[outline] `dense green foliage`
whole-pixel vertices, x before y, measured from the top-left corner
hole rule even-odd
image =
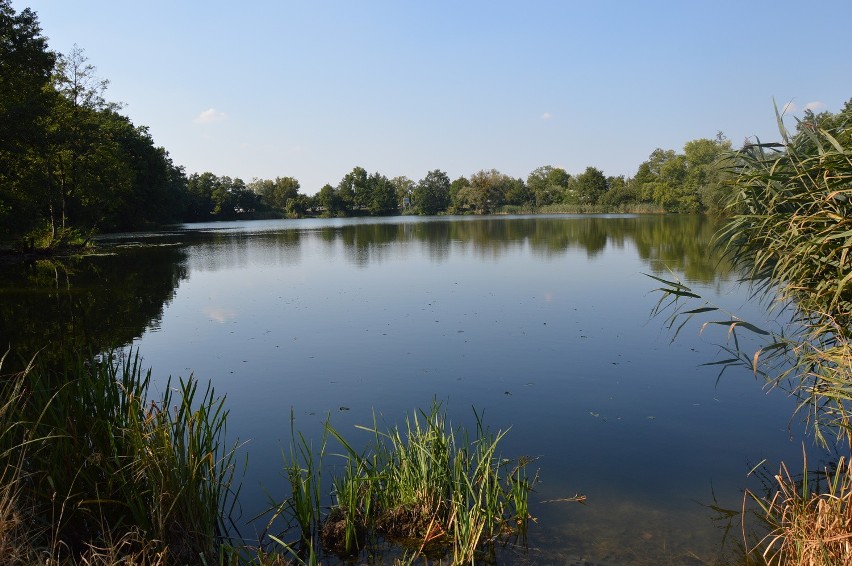
[[[16,16],[7,0],[0,3],[0,177],[0,237],[27,246],[53,247],[94,232],[130,229],[177,219],[185,179],[182,171],[173,164],[165,151],[155,146],[146,128],[135,126],[117,111],[119,106],[105,102],[103,95],[107,82],[97,78],[81,50],[75,47],[67,56],[51,53],[41,35],[35,15],[27,9]]]
[[[414,199],[421,213],[431,215],[446,210],[450,202],[450,181],[448,176],[443,172],[439,170],[435,170],[428,173],[415,187],[413,193]]]
[[[356,166],[335,185],[327,184],[314,195],[300,193],[300,184],[294,177],[244,180],[207,172],[186,175],[162,147],[156,147],[146,127],[137,126],[120,113],[120,105],[105,101],[104,95],[108,82],[98,78],[81,49],[75,47],[67,56],[50,51],[33,12],[27,9],[16,15],[9,0],[0,0],[0,240],[19,248],[53,247],[82,241],[95,232],[131,230],[177,221],[200,221],[268,217],[326,216],[467,213],[649,210],[687,212],[720,211],[724,171],[718,167],[717,157],[731,146],[720,134],[715,140],[697,139],[686,144],[683,154],[657,148],[639,168],[635,178],[609,177],[593,166],[574,176],[551,164],[534,169],[524,182],[493,169],[479,171],[450,183],[445,172],[435,169],[418,182],[404,177],[393,178]]]
[[[671,150],[656,149],[647,161],[641,164],[634,179],[639,191],[639,198],[644,202],[653,202],[668,211],[677,212],[695,212],[703,210],[718,210],[725,201],[721,196],[725,174],[719,159],[732,146],[720,133],[715,140],[701,139],[691,141],[685,145],[683,154],[678,154]]]
[[[27,9],[16,15],[8,0],[0,4],[0,237],[23,233],[33,228],[34,203],[31,195],[40,185],[34,157],[46,151],[44,131],[51,105],[51,97],[46,89],[55,63],[55,55],[48,51],[46,41],[41,35],[35,14]]]

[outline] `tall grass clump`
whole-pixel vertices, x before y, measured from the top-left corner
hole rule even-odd
[[[765,330],[731,315],[705,323],[728,327],[730,358],[716,362],[724,366],[745,364],[771,386],[783,388],[797,400],[796,412],[804,417],[818,444],[838,451],[848,459],[852,448],[852,422],[849,415],[852,398],[852,200],[852,100],[839,114],[811,116],[799,123],[796,134],[789,133],[777,111],[781,143],[751,143],[726,157],[732,180],[726,208],[730,219],[717,236],[717,242],[754,290],[754,295],[783,312],[787,322],[780,331]],[[848,504],[852,483],[852,471],[842,458],[837,470],[829,474],[827,488],[810,490],[806,475],[800,479],[792,478],[783,464],[772,493],[765,497],[755,496],[772,531],[764,541],[764,556],[773,564],[852,564],[852,524]],[[700,299],[699,295],[678,281],[663,281],[658,312],[668,305],[675,305],[669,320],[678,330],[695,315],[723,312],[709,303],[693,309],[680,299]],[[766,344],[755,352],[745,351],[737,337],[744,332],[761,337]]]
[[[24,481],[23,468],[26,447],[23,440],[22,424],[16,420],[16,408],[23,398],[23,379],[25,372],[0,378],[0,444],[0,556],[10,564],[22,564],[33,562],[35,558],[35,550],[32,544],[33,526],[26,512],[25,502],[21,496]],[[8,352],[0,358],[0,376],[6,356]]]
[[[805,566],[852,565],[852,463],[842,456],[834,469],[827,469],[813,481],[809,481],[806,457],[804,457],[804,474],[800,477],[794,477],[783,463],[775,476],[776,484],[774,493],[770,497],[752,496],[773,528],[760,544],[763,559],[770,565],[788,564]]]
[[[405,419],[405,425],[381,429],[375,419],[372,427],[357,427],[371,434],[371,441],[366,451],[358,452],[335,428],[327,428],[344,448],[343,456],[345,463],[342,476],[335,480],[334,504],[324,527],[324,545],[343,555],[353,555],[359,551],[368,532],[419,553],[449,553],[453,564],[473,563],[475,557],[486,551],[499,539],[523,532],[530,518],[527,500],[537,478],[526,476],[526,465],[532,460],[511,461],[500,456],[497,445],[507,432],[490,433],[477,413],[475,430],[472,436],[465,429],[452,427],[439,403],[435,402],[429,412],[417,411]]]
[[[41,368],[37,362],[16,379],[3,379],[4,394],[19,392],[14,407],[5,407],[3,444],[14,448],[3,453],[5,470],[13,469],[18,503],[26,512],[31,543],[48,554],[55,563],[71,563],[109,556],[119,548],[125,556],[144,556],[146,563],[196,563],[200,556],[215,557],[228,529],[229,504],[234,500],[234,449],[224,445],[227,411],[210,386],[200,391],[196,379],[180,380],[175,390],[170,382],[159,401],[148,400],[151,373],[141,369],[139,355],[100,360],[71,356],[60,370]]]

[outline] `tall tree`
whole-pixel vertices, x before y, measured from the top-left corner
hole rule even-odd
[[[262,198],[263,203],[267,206],[281,210],[287,210],[289,201],[298,197],[300,186],[299,181],[292,177],[276,177],[275,180],[256,179],[249,183],[248,187]]]
[[[597,204],[600,198],[605,194],[608,189],[608,185],[607,180],[602,171],[594,167],[590,166],[582,173],[571,179],[569,186],[569,190],[578,204],[592,205]]]
[[[83,229],[102,228],[110,207],[131,190],[132,172],[128,164],[121,156],[121,147],[116,138],[122,127],[121,120],[116,112],[118,105],[106,102],[103,95],[108,82],[97,77],[94,68],[88,61],[82,49],[75,45],[68,56],[58,56],[53,84],[57,94],[49,120],[48,138],[49,146],[46,158],[49,215],[53,233],[74,227]]]
[[[508,180],[504,194],[505,203],[511,205],[516,205],[521,206],[530,204],[535,200],[532,192],[526,184],[521,178]]]
[[[680,206],[684,211],[695,212],[701,210],[716,212],[721,211],[727,198],[725,188],[726,172],[721,160],[722,156],[731,150],[731,144],[720,131],[714,139],[697,139],[686,143],[684,147],[684,154],[687,165],[687,173],[684,190],[689,199]]]
[[[685,143],[684,153],[677,153],[673,150],[655,149],[647,160],[640,165],[635,178],[639,194],[643,200],[654,203],[670,212],[698,212],[704,210],[720,210],[726,199],[724,192],[725,172],[719,158],[730,150],[730,143],[720,132],[715,139],[698,139]]]
[[[0,0],[0,238],[15,239],[32,230],[42,222],[44,217],[41,201],[43,182],[42,170],[37,159],[43,153],[46,134],[46,120],[52,104],[52,96],[49,87],[56,56],[48,50],[47,41],[42,35],[36,14],[28,8],[16,14],[11,5],[11,0]]]
[[[372,215],[379,215],[392,214],[398,212],[399,205],[396,196],[396,189],[389,179],[378,173],[374,173],[368,177],[367,184],[367,208]]]
[[[430,215],[446,210],[450,203],[450,181],[445,172],[436,169],[427,173],[425,177],[418,182],[414,192],[414,198],[417,208],[421,214]]]
[[[233,218],[240,214],[253,211],[259,201],[259,196],[248,188],[242,179],[223,176],[214,184],[212,192],[213,215],[220,218]]]
[[[391,179],[391,183],[395,188],[397,200],[401,207],[411,206],[415,185],[414,181],[405,176],[398,176]]]
[[[600,198],[598,203],[605,206],[613,208],[626,205],[635,204],[639,202],[638,193],[635,188],[635,184],[632,179],[627,179],[623,176],[615,176],[613,177],[608,177],[607,181],[609,188]]]
[[[192,221],[198,221],[209,220],[214,210],[213,192],[220,183],[219,178],[211,172],[206,172],[202,173],[194,173],[190,175],[187,181],[187,196],[186,219]]]
[[[450,209],[454,212],[460,212],[465,206],[462,201],[465,193],[461,190],[470,186],[470,180],[463,176],[461,176],[454,180],[453,180],[450,186]],[[462,198],[458,197],[461,193]]]
[[[367,207],[369,200],[369,193],[368,174],[366,170],[359,166],[355,166],[353,170],[345,175],[338,184],[337,189],[339,200],[341,204],[341,212],[349,212],[361,209]]]
[[[548,165],[537,168],[529,174],[526,183],[532,194],[533,203],[537,206],[544,206],[561,202],[568,188],[571,177],[564,169]]]
[[[507,191],[513,186],[515,180],[508,176],[494,169],[489,170],[482,170],[471,175],[469,185],[460,189],[457,194],[457,200],[459,205],[464,208],[468,208],[480,213],[488,214],[504,203]]]
[[[164,149],[155,147],[147,129],[134,126],[130,120],[118,113],[119,105],[107,102],[104,97],[107,81],[97,77],[95,69],[76,45],[67,56],[50,54],[33,12],[25,10],[16,16],[8,0],[0,0],[0,237],[14,239],[27,237],[31,244],[37,237],[41,245],[55,245],[78,232],[130,229],[179,217],[185,195],[185,177],[181,169],[174,166]]]
[[[679,158],[674,150],[665,150],[658,148],[652,152],[647,160],[641,164],[635,177],[641,198],[646,201],[653,202],[667,210],[674,206],[676,201],[675,194],[676,188],[675,184],[681,182],[685,177],[685,160]]]
[[[345,211],[346,206],[341,197],[340,190],[333,187],[329,184],[325,184],[317,194],[317,199],[318,206],[322,208],[324,216],[336,216]]]

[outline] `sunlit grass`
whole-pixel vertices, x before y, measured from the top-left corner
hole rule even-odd
[[[767,521],[773,528],[758,546],[766,563],[771,565],[826,566],[852,564],[852,463],[842,457],[834,470],[826,469],[814,486],[808,480],[807,458],[804,462],[804,472],[800,478],[793,477],[783,463],[775,476],[776,486],[774,494],[767,498],[750,494],[759,505]]]
[[[159,401],[148,400],[151,372],[142,370],[138,354],[101,359],[71,358],[59,373],[32,364],[26,371],[0,379],[0,464],[0,551],[22,564],[80,565],[135,564],[162,566],[169,564],[317,564],[325,556],[356,557],[379,539],[398,548],[397,559],[410,562],[425,554],[443,556],[452,564],[472,563],[493,553],[495,541],[522,535],[530,518],[527,499],[538,477],[525,474],[529,458],[514,462],[500,457],[497,445],[506,433],[490,434],[478,414],[475,433],[451,426],[438,402],[428,412],[418,411],[405,420],[405,427],[359,427],[371,434],[368,449],[359,453],[327,422],[320,446],[314,447],[292,424],[291,449],[285,456],[285,475],[291,487],[289,496],[272,510],[287,526],[282,534],[269,533],[253,547],[229,537],[229,521],[237,496],[235,445],[225,445],[227,411],[210,386],[200,390],[197,379],[179,380],[175,389],[170,381]],[[334,437],[344,449],[333,458],[344,465],[328,467],[327,440]],[[333,472],[326,486],[322,480],[325,471]]]
[[[306,492],[312,493],[329,458],[324,436],[316,458],[310,454],[311,447],[303,437],[294,435],[290,461],[285,466],[285,474],[291,482],[291,496],[276,506],[276,515],[283,518],[287,509],[293,514],[291,522],[298,532],[290,542],[277,535],[273,538],[300,560],[308,564],[316,563],[319,554],[334,554],[343,558],[357,557],[368,545],[379,540],[394,546],[409,560],[425,555],[446,557],[451,564],[467,564],[493,552],[496,541],[523,534],[530,519],[528,497],[538,478],[525,473],[530,458],[514,461],[502,458],[498,452],[498,444],[507,432],[489,433],[478,414],[475,433],[451,426],[440,404],[434,403],[430,411],[416,411],[405,419],[404,426],[380,427],[375,420],[372,426],[357,427],[371,436],[368,445],[362,452],[327,422],[324,430],[337,440],[344,451],[334,456],[342,459],[342,465],[333,468],[331,508],[320,516],[321,509],[313,496],[305,497]]]
[[[439,403],[434,403],[429,412],[417,411],[405,419],[404,427],[394,426],[382,430],[375,421],[372,427],[359,427],[372,435],[372,442],[366,452],[358,453],[335,429],[330,430],[345,449],[344,489],[335,494],[337,506],[349,510],[356,506],[357,512],[346,512],[355,520],[363,520],[369,528],[389,539],[419,540],[421,552],[427,544],[434,548],[443,547],[451,551],[454,563],[468,563],[479,552],[502,536],[517,533],[529,520],[527,498],[536,480],[523,475],[528,460],[517,462],[503,459],[498,452],[498,444],[507,432],[491,433],[484,425],[480,416],[476,414],[476,429],[471,436],[465,429],[452,427]]]

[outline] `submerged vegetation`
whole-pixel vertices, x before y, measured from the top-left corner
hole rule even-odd
[[[807,420],[818,444],[842,454],[835,471],[827,471],[827,488],[810,487],[807,475],[793,479],[783,464],[776,477],[778,491],[765,497],[754,495],[770,524],[771,532],[762,542],[762,554],[770,564],[847,564],[852,562],[852,524],[848,499],[852,496],[852,468],[844,464],[852,451],[852,410],[849,403],[852,386],[852,172],[852,100],[837,115],[823,114],[799,123],[797,134],[787,132],[779,114],[778,121],[783,143],[753,143],[729,156],[732,191],[727,206],[733,217],[717,237],[720,244],[758,296],[786,313],[789,321],[779,333],[766,330],[731,315],[726,319],[710,321],[728,328],[730,358],[716,362],[724,366],[743,364],[765,379],[769,387],[787,390],[797,401],[797,412]],[[665,281],[658,309],[675,304],[670,320],[679,329],[695,315],[722,312],[708,303],[694,309],[679,300],[701,298],[681,282]],[[766,344],[755,352],[746,351],[737,338],[744,332],[762,337]]]

